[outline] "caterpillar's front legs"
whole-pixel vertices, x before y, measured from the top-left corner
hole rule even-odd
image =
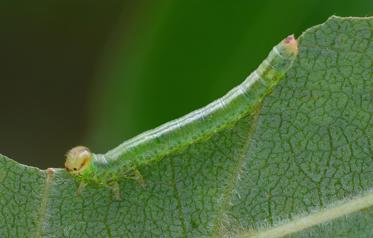
[[[123,178],[127,179],[131,179],[136,181],[137,182],[142,186],[144,186],[145,182],[144,184],[144,179],[140,172],[138,171],[140,170],[134,169],[132,170],[131,171],[126,173],[123,177]]]
[[[113,194],[114,199],[116,200],[120,200],[121,198],[120,187],[118,182],[116,181],[112,181],[109,186],[111,187]],[[131,176],[127,176],[125,177],[129,179],[133,179],[135,180],[142,186],[144,186],[144,181],[143,177],[139,171],[140,170],[134,169],[132,172]]]
[[[133,173],[133,177],[132,178],[138,182],[141,186],[144,186],[145,185],[143,176],[141,174],[139,171],[140,170],[134,169]]]

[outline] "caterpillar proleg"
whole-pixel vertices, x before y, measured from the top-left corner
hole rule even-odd
[[[119,193],[117,181],[126,178],[133,178],[141,180],[141,176],[136,169],[145,164],[159,160],[169,154],[180,150],[195,142],[202,140],[222,130],[228,126],[233,124],[254,110],[259,105],[266,95],[271,92],[291,66],[297,56],[298,48],[296,39],[291,35],[274,47],[262,64],[239,85],[220,98],[204,107],[194,111],[178,119],[171,121],[151,130],[145,132],[124,142],[120,145],[104,154],[92,154],[88,148],[81,146],[75,147],[67,153],[65,165],[66,170],[72,175],[77,177],[82,183],[93,183],[111,186]]]

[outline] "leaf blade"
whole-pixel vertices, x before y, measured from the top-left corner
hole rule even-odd
[[[110,188],[89,186],[80,196],[76,195],[77,183],[61,168],[52,173],[21,165],[4,157],[0,157],[0,197],[1,211],[0,234],[4,236],[23,237],[31,234],[37,237],[90,237],[95,236],[112,237],[131,236],[135,237],[156,236],[182,237],[191,236],[196,237],[238,235],[274,227],[292,220],[300,214],[312,214],[372,189],[372,166],[373,122],[372,72],[373,52],[372,35],[373,18],[344,18],[332,17],[325,24],[309,29],[300,39],[300,54],[297,61],[282,83],[265,101],[261,110],[258,114],[245,117],[232,128],[228,128],[206,141],[195,144],[156,163],[146,165],[140,169],[145,178],[145,189],[132,181],[121,181],[122,201],[113,201]],[[298,237],[314,237],[321,233],[334,234],[341,223],[347,229],[345,237],[359,230],[349,228],[343,218],[337,218],[328,225],[315,226],[310,229],[288,235]],[[368,212],[353,213],[348,218],[353,220],[353,224],[369,224],[372,218],[369,205]],[[367,229],[361,229],[362,234],[367,234]]]

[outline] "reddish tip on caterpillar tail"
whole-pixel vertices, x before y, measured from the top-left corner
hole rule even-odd
[[[287,47],[293,54],[297,54],[298,52],[298,43],[294,36],[295,35],[290,35],[284,39],[285,46],[287,46]]]

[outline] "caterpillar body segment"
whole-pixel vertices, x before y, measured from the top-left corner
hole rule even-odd
[[[65,164],[66,169],[84,183],[96,183],[114,187],[118,191],[117,181],[124,178],[130,178],[134,175],[139,176],[137,168],[145,164],[150,163],[163,158],[167,155],[180,150],[196,142],[207,138],[233,124],[254,110],[279,82],[284,76],[293,63],[297,55],[298,51],[297,41],[293,36],[289,36],[274,47],[262,64],[239,85],[232,89],[227,94],[204,107],[194,111],[182,117],[164,124],[154,129],[145,132],[133,138],[126,141],[120,145],[104,154],[96,154],[92,153],[85,147],[80,146],[74,148],[68,152]],[[118,198],[118,194],[114,195]]]

